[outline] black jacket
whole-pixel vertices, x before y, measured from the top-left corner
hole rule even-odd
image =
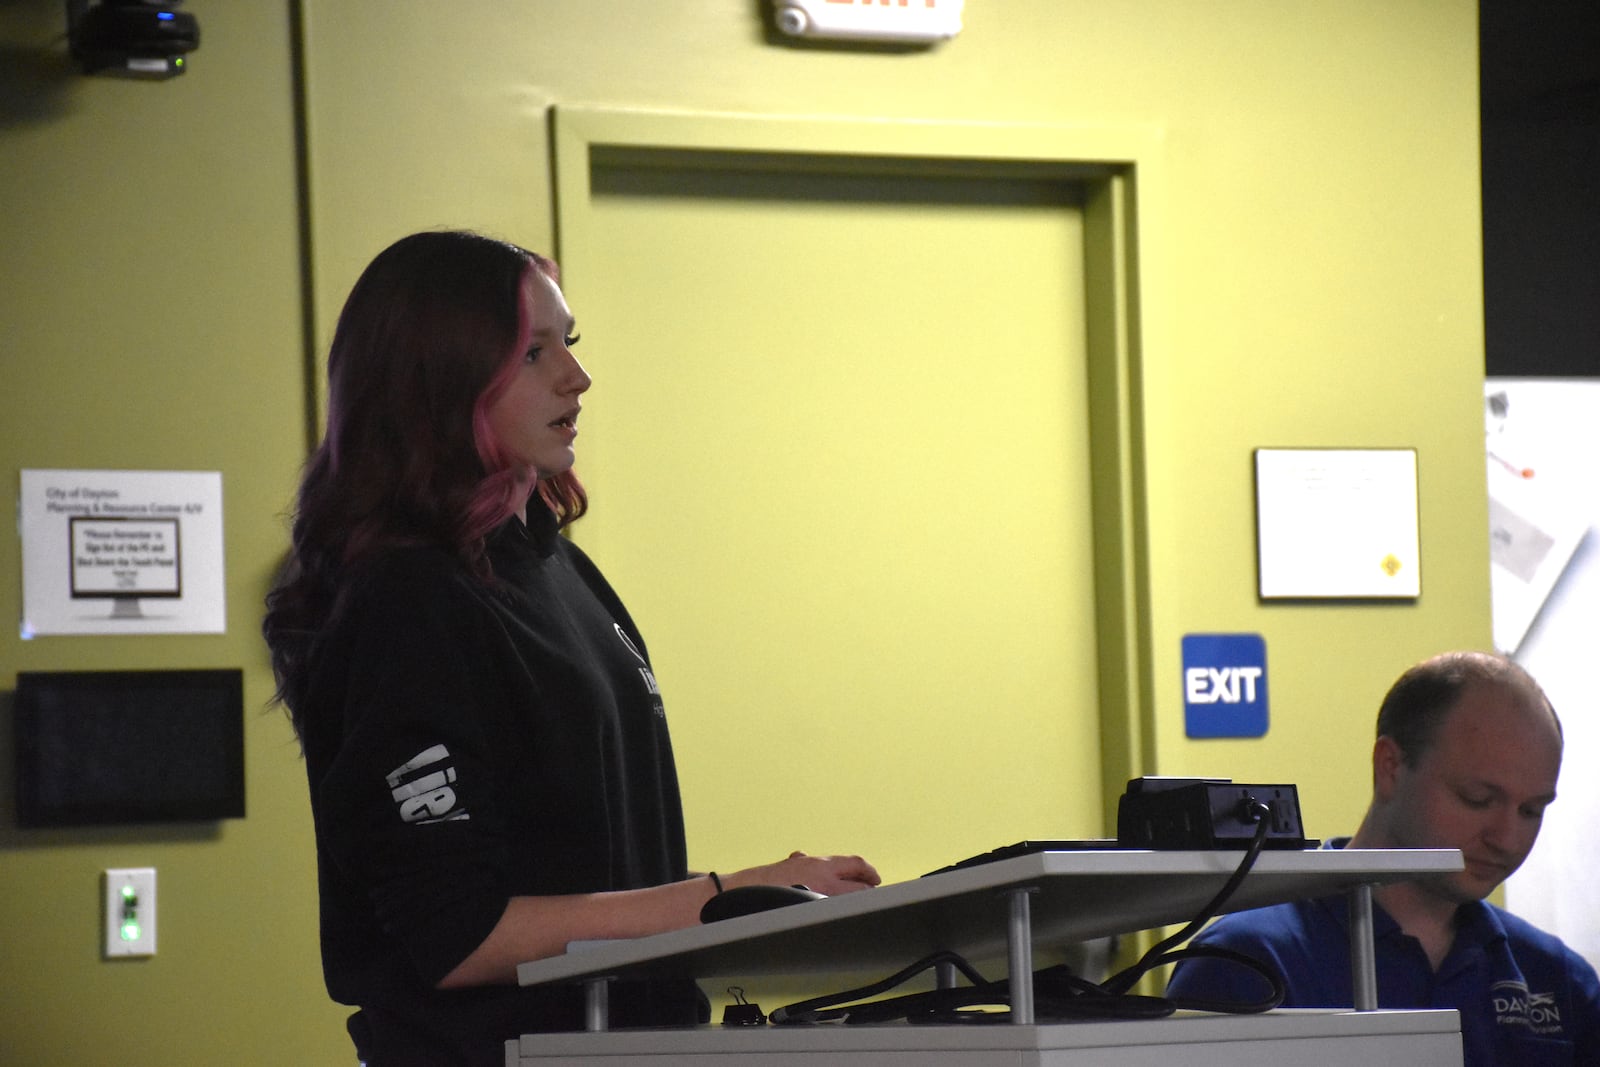
[[[304,716],[303,738],[318,848],[323,966],[333,999],[365,1009],[350,1027],[375,1067],[397,1062],[446,1062],[444,1049],[460,1049],[462,1062],[503,1062],[502,1042],[521,1033],[582,1028],[581,990],[507,987],[441,993],[432,988],[489,935],[511,896],[579,893],[641,888],[687,877],[682,812],[663,704],[641,638],[621,603],[589,558],[557,532],[553,517],[533,499],[529,530],[513,518],[490,537],[490,557],[497,580],[487,586],[441,549],[396,550],[356,569],[315,652]],[[694,991],[688,983],[667,987],[619,987],[612,992],[611,1016],[618,1025],[695,1021]],[[435,1046],[413,1060],[404,1054]]]

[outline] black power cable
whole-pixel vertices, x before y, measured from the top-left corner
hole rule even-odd
[[[1182,929],[1154,945],[1135,963],[1102,983],[1103,987],[1113,994],[1125,992],[1150,970],[1184,957],[1180,955],[1169,955],[1169,950],[1189,939],[1214,917],[1252,869],[1261,852],[1270,828],[1271,809],[1259,800],[1248,798],[1241,801],[1241,816],[1256,821],[1256,829],[1242,859],[1229,879],[1207,904]]]

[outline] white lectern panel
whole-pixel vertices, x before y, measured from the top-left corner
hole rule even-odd
[[[556,1063],[651,1067],[703,1067],[707,1064],[750,1065],[754,1067],[1229,1067],[1281,1067],[1294,1064],[1321,1067],[1369,1067],[1404,1064],[1408,1067],[1460,1067],[1462,1052],[1456,1011],[1369,1012],[1281,1010],[1258,1016],[1183,1015],[1155,1021],[1064,1023],[1027,1026],[856,1026],[774,1027],[531,1035],[507,1044],[507,1067],[549,1067]]]
[[[658,975],[701,978],[854,971],[891,973],[931,952],[948,949],[976,962],[1001,957],[1007,949],[1008,891],[1026,887],[1032,891],[1032,940],[1035,945],[1060,945],[1187,921],[1221,888],[1243,857],[1240,851],[1179,852],[1135,850],[1042,852],[645,938],[596,944],[563,955],[518,966],[519,983],[527,985],[605,975]],[[1265,851],[1223,911],[1235,911],[1296,899],[1341,893],[1360,885],[1400,881],[1416,875],[1461,870],[1458,850],[1345,850]]]

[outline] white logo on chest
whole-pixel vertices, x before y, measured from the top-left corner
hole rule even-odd
[[[647,692],[653,696],[660,696],[660,690],[656,679],[649,667],[648,662],[639,649],[623,630],[619,624],[613,623],[615,633],[632,655],[638,660],[640,665],[638,671],[646,687]]]
[[[1532,993],[1523,982],[1508,980],[1495,983],[1490,991],[1497,1024],[1523,1027],[1535,1034],[1543,1035],[1558,1034],[1563,1030],[1559,1006],[1555,1001],[1555,993]]]

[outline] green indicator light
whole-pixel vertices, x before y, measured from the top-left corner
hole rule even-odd
[[[180,68],[185,65],[185,60],[180,57],[174,59],[174,65]]]
[[[123,941],[135,941],[139,939],[141,931],[138,923],[134,921],[127,921],[122,924],[120,933]]]
[[[121,895],[125,901],[133,902],[136,898],[136,891],[134,887],[130,885],[122,886]]]

